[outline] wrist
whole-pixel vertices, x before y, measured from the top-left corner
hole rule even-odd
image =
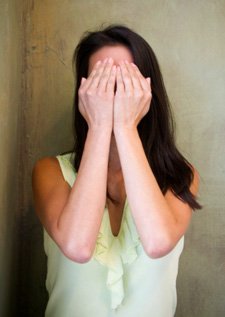
[[[95,142],[102,142],[104,140],[111,140],[112,131],[112,127],[109,127],[108,125],[106,126],[92,126],[88,128],[88,136],[97,141]]]
[[[103,124],[101,125],[92,125],[88,126],[88,132],[94,134],[109,134],[107,133],[111,134],[113,129],[112,126],[112,124]]]
[[[138,132],[137,127],[133,125],[128,125],[130,126],[126,125],[127,126],[123,125],[114,125],[113,130],[114,134],[119,136],[120,135],[133,135],[138,134]]]
[[[113,130],[117,143],[119,143],[123,144],[127,142],[132,142],[138,139],[140,139],[139,134],[137,128],[138,127],[125,126],[121,126],[113,129]]]

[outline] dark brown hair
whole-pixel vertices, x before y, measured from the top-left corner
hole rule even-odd
[[[193,179],[193,172],[190,164],[181,154],[176,147],[174,139],[174,127],[171,113],[169,100],[165,88],[163,80],[157,59],[152,49],[146,41],[138,34],[125,26],[119,25],[112,25],[100,31],[90,32],[86,33],[79,43],[75,50],[73,57],[73,62],[76,84],[74,99],[74,125],[75,139],[74,150],[75,154],[74,165],[78,172],[87,134],[88,127],[78,108],[78,89],[80,85],[82,76],[87,78],[89,61],[91,55],[104,46],[123,45],[127,47],[132,54],[135,63],[138,67],[144,77],[151,77],[152,98],[150,110],[141,121],[138,126],[139,135],[142,142],[145,153],[159,186],[164,194],[170,188],[178,198],[190,205],[192,209],[200,209],[201,207],[192,194],[189,189]]]

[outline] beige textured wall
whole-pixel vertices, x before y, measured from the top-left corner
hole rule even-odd
[[[21,1],[0,1],[0,97],[0,286],[0,316],[6,317],[13,316],[13,312],[15,307],[15,294],[16,276],[15,271],[17,268],[16,263],[17,259],[16,254],[16,243],[17,239],[16,234],[17,226],[18,204],[18,171],[19,149],[19,132],[18,127],[19,111],[21,92],[21,69],[22,65],[21,44],[22,31],[21,26]]]
[[[134,0],[116,0],[112,1],[94,0],[79,1],[59,0],[32,1],[23,0],[26,20],[25,46],[24,55],[25,60],[23,93],[21,150],[23,154],[21,172],[23,176],[22,226],[21,273],[21,315],[34,317],[42,314],[46,298],[44,287],[44,270],[45,264],[41,236],[41,228],[34,214],[31,196],[31,170],[36,159],[46,155],[52,155],[65,150],[71,145],[71,116],[73,89],[73,80],[71,62],[73,50],[80,36],[85,30],[94,28],[103,23],[122,22],[133,28],[148,40],[155,51],[160,63],[177,122],[177,136],[179,145],[182,151],[198,169],[202,178],[200,194],[204,209],[194,215],[192,224],[186,236],[185,250],[182,256],[178,284],[178,307],[176,317],[223,317],[225,313],[224,293],[225,289],[225,239],[224,188],[225,183],[224,154],[224,125],[225,113],[224,109],[225,89],[225,43],[224,38],[225,16],[225,2],[205,0],[192,1]],[[6,143],[0,154],[4,162],[15,160],[14,152],[17,144],[13,135],[14,128],[10,125],[6,130],[11,143],[5,159]],[[17,114],[6,108],[3,117],[16,121]],[[9,71],[7,65],[0,68]],[[8,105],[8,93],[5,98]],[[18,98],[14,94],[9,98]]]

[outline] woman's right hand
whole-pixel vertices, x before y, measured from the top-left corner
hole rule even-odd
[[[87,79],[86,78],[82,78],[78,93],[79,97],[79,108],[80,112],[85,119],[88,125],[89,129],[108,128],[112,129],[113,123],[113,112],[114,92],[116,76],[116,67],[113,63],[112,58],[108,58],[103,61],[99,61],[94,65],[93,69]]]

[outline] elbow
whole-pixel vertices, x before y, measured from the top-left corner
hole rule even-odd
[[[166,255],[171,251],[167,249],[166,249],[159,247],[161,248],[156,247],[152,248],[152,247],[145,250],[145,251],[149,258],[150,257],[152,259],[157,259],[162,257]]]
[[[152,239],[151,243],[148,243],[146,247],[144,248],[147,255],[152,259],[157,259],[165,256],[169,253],[171,252],[175,245],[172,240],[172,239],[168,237],[167,238],[163,237],[165,238]]]
[[[64,255],[69,259],[74,262],[83,264],[88,262],[91,260],[93,253],[89,246],[85,245],[76,245],[69,243],[71,244],[68,244],[62,248],[61,249]]]

